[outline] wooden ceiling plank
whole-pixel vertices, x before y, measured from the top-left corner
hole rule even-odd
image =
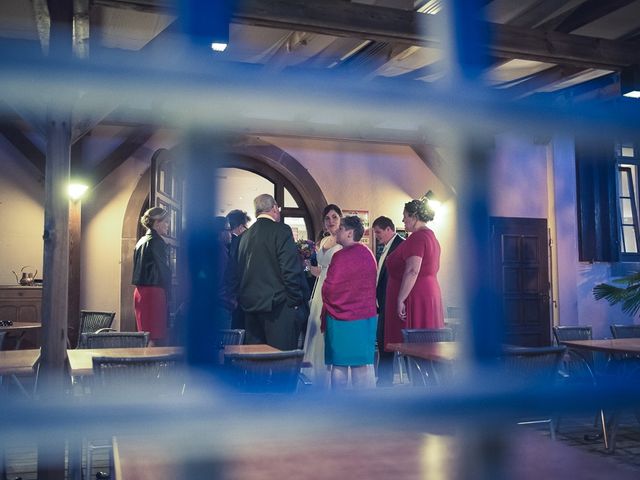
[[[568,2],[570,0],[541,0],[536,2],[508,22],[509,25],[527,28],[532,28],[544,20]]]
[[[563,20],[560,24],[556,26],[555,31],[565,33],[569,33],[590,23],[600,18],[628,5],[637,0],[587,0],[572,11],[570,15]]]
[[[581,73],[585,70],[581,67],[569,66],[556,66],[545,70],[509,88],[504,90],[507,94],[513,98],[519,98],[535,92],[539,89]]]

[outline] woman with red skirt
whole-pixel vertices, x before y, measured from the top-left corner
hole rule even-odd
[[[168,212],[159,206],[147,210],[141,218],[141,224],[147,228],[147,232],[137,243],[134,251],[132,284],[136,286],[134,293],[134,305],[137,327],[138,331],[149,332],[149,346],[163,345],[166,339],[167,329],[168,298],[171,285],[171,273],[167,245],[162,237],[167,235],[169,227]]]

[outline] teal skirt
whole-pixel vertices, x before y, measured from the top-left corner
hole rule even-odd
[[[360,366],[374,363],[374,357],[376,338],[377,316],[359,320],[341,321],[327,315],[326,319],[325,342],[325,364],[341,366]]]

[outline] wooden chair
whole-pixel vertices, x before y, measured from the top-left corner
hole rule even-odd
[[[408,366],[407,370],[409,378],[414,386],[423,386],[436,385],[440,384],[444,372],[440,371],[441,367],[430,361],[410,356],[404,356],[407,362]],[[454,341],[454,336],[452,328],[443,328],[439,329],[402,329],[403,343],[430,343]],[[398,356],[398,360],[401,365],[405,363],[402,356]]]
[[[252,393],[292,393],[296,391],[299,379],[304,353],[303,349],[270,353],[239,353],[227,355],[226,360],[228,364],[232,382],[240,391]]]
[[[95,333],[82,333],[78,348],[85,349],[116,348],[137,348],[146,347],[149,342],[149,332],[97,332]]]

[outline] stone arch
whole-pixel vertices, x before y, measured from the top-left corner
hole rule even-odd
[[[241,141],[235,142],[227,147],[228,154],[220,166],[239,168],[251,171],[285,185],[298,204],[306,209],[310,217],[312,229],[309,233],[315,237],[322,228],[321,212],[327,202],[318,184],[305,167],[285,151],[274,145],[255,137],[249,138],[244,137]],[[132,270],[133,250],[139,236],[138,223],[142,211],[148,203],[151,181],[150,169],[147,169],[138,182],[130,198],[125,211],[122,234],[121,265],[120,330],[125,331],[135,331],[136,327],[133,306],[133,294],[134,288],[131,284]]]

